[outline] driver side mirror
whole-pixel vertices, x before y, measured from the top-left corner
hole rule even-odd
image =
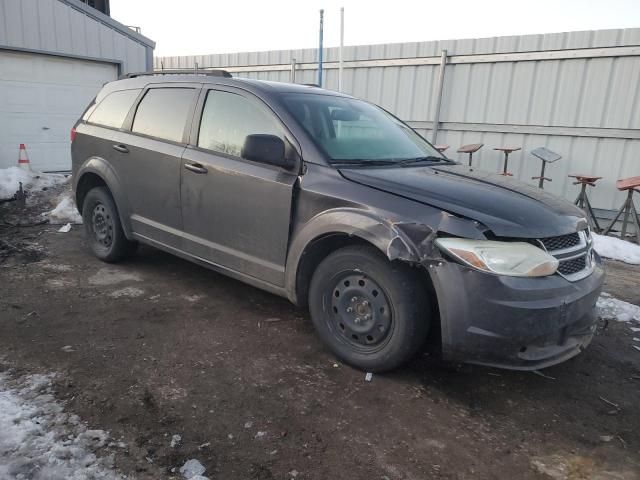
[[[253,161],[278,166],[286,169],[290,169],[295,166],[295,162],[285,157],[285,144],[282,138],[274,135],[266,134],[251,134],[246,137],[241,153],[242,158]]]

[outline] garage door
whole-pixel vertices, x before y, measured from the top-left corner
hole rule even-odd
[[[83,111],[105,82],[117,78],[117,68],[114,64],[71,59],[39,54],[13,52],[0,50],[0,169],[16,164],[20,144],[25,143],[33,169],[44,171],[70,170],[71,166],[69,136],[70,130]]]

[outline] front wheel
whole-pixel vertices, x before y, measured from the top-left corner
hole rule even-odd
[[[373,247],[351,246],[334,251],[320,263],[312,277],[309,294],[309,303],[312,320],[319,335],[335,355],[348,364],[367,371],[378,372],[387,371],[395,368],[412,357],[425,341],[428,331],[430,310],[427,296],[417,270],[398,262],[390,262]]]
[[[104,187],[95,187],[88,192],[83,203],[82,214],[87,240],[93,253],[101,260],[108,262],[116,262],[133,254],[137,246],[136,242],[129,241],[126,237],[123,230],[115,203],[108,189]]]

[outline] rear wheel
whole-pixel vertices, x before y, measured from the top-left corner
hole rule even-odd
[[[368,371],[379,372],[393,369],[412,357],[425,341],[429,325],[429,304],[417,271],[404,264],[390,262],[373,247],[351,246],[335,251],[322,261],[313,275],[309,293],[309,303],[312,320],[318,333],[334,354],[346,363]]]
[[[137,246],[136,242],[129,241],[126,237],[123,230],[115,203],[108,189],[104,187],[95,187],[88,192],[83,203],[82,215],[88,242],[93,253],[100,259],[106,262],[116,262],[125,258],[134,253]]]

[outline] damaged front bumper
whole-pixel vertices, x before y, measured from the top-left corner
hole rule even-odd
[[[437,294],[441,323],[443,356],[446,360],[480,364],[510,369],[529,370],[544,368],[564,361],[578,354],[590,343],[596,328],[595,304],[600,293],[605,273],[598,259],[591,275],[576,282],[571,282],[559,275],[535,278],[527,278],[490,275],[450,262],[442,261],[428,267]]]

